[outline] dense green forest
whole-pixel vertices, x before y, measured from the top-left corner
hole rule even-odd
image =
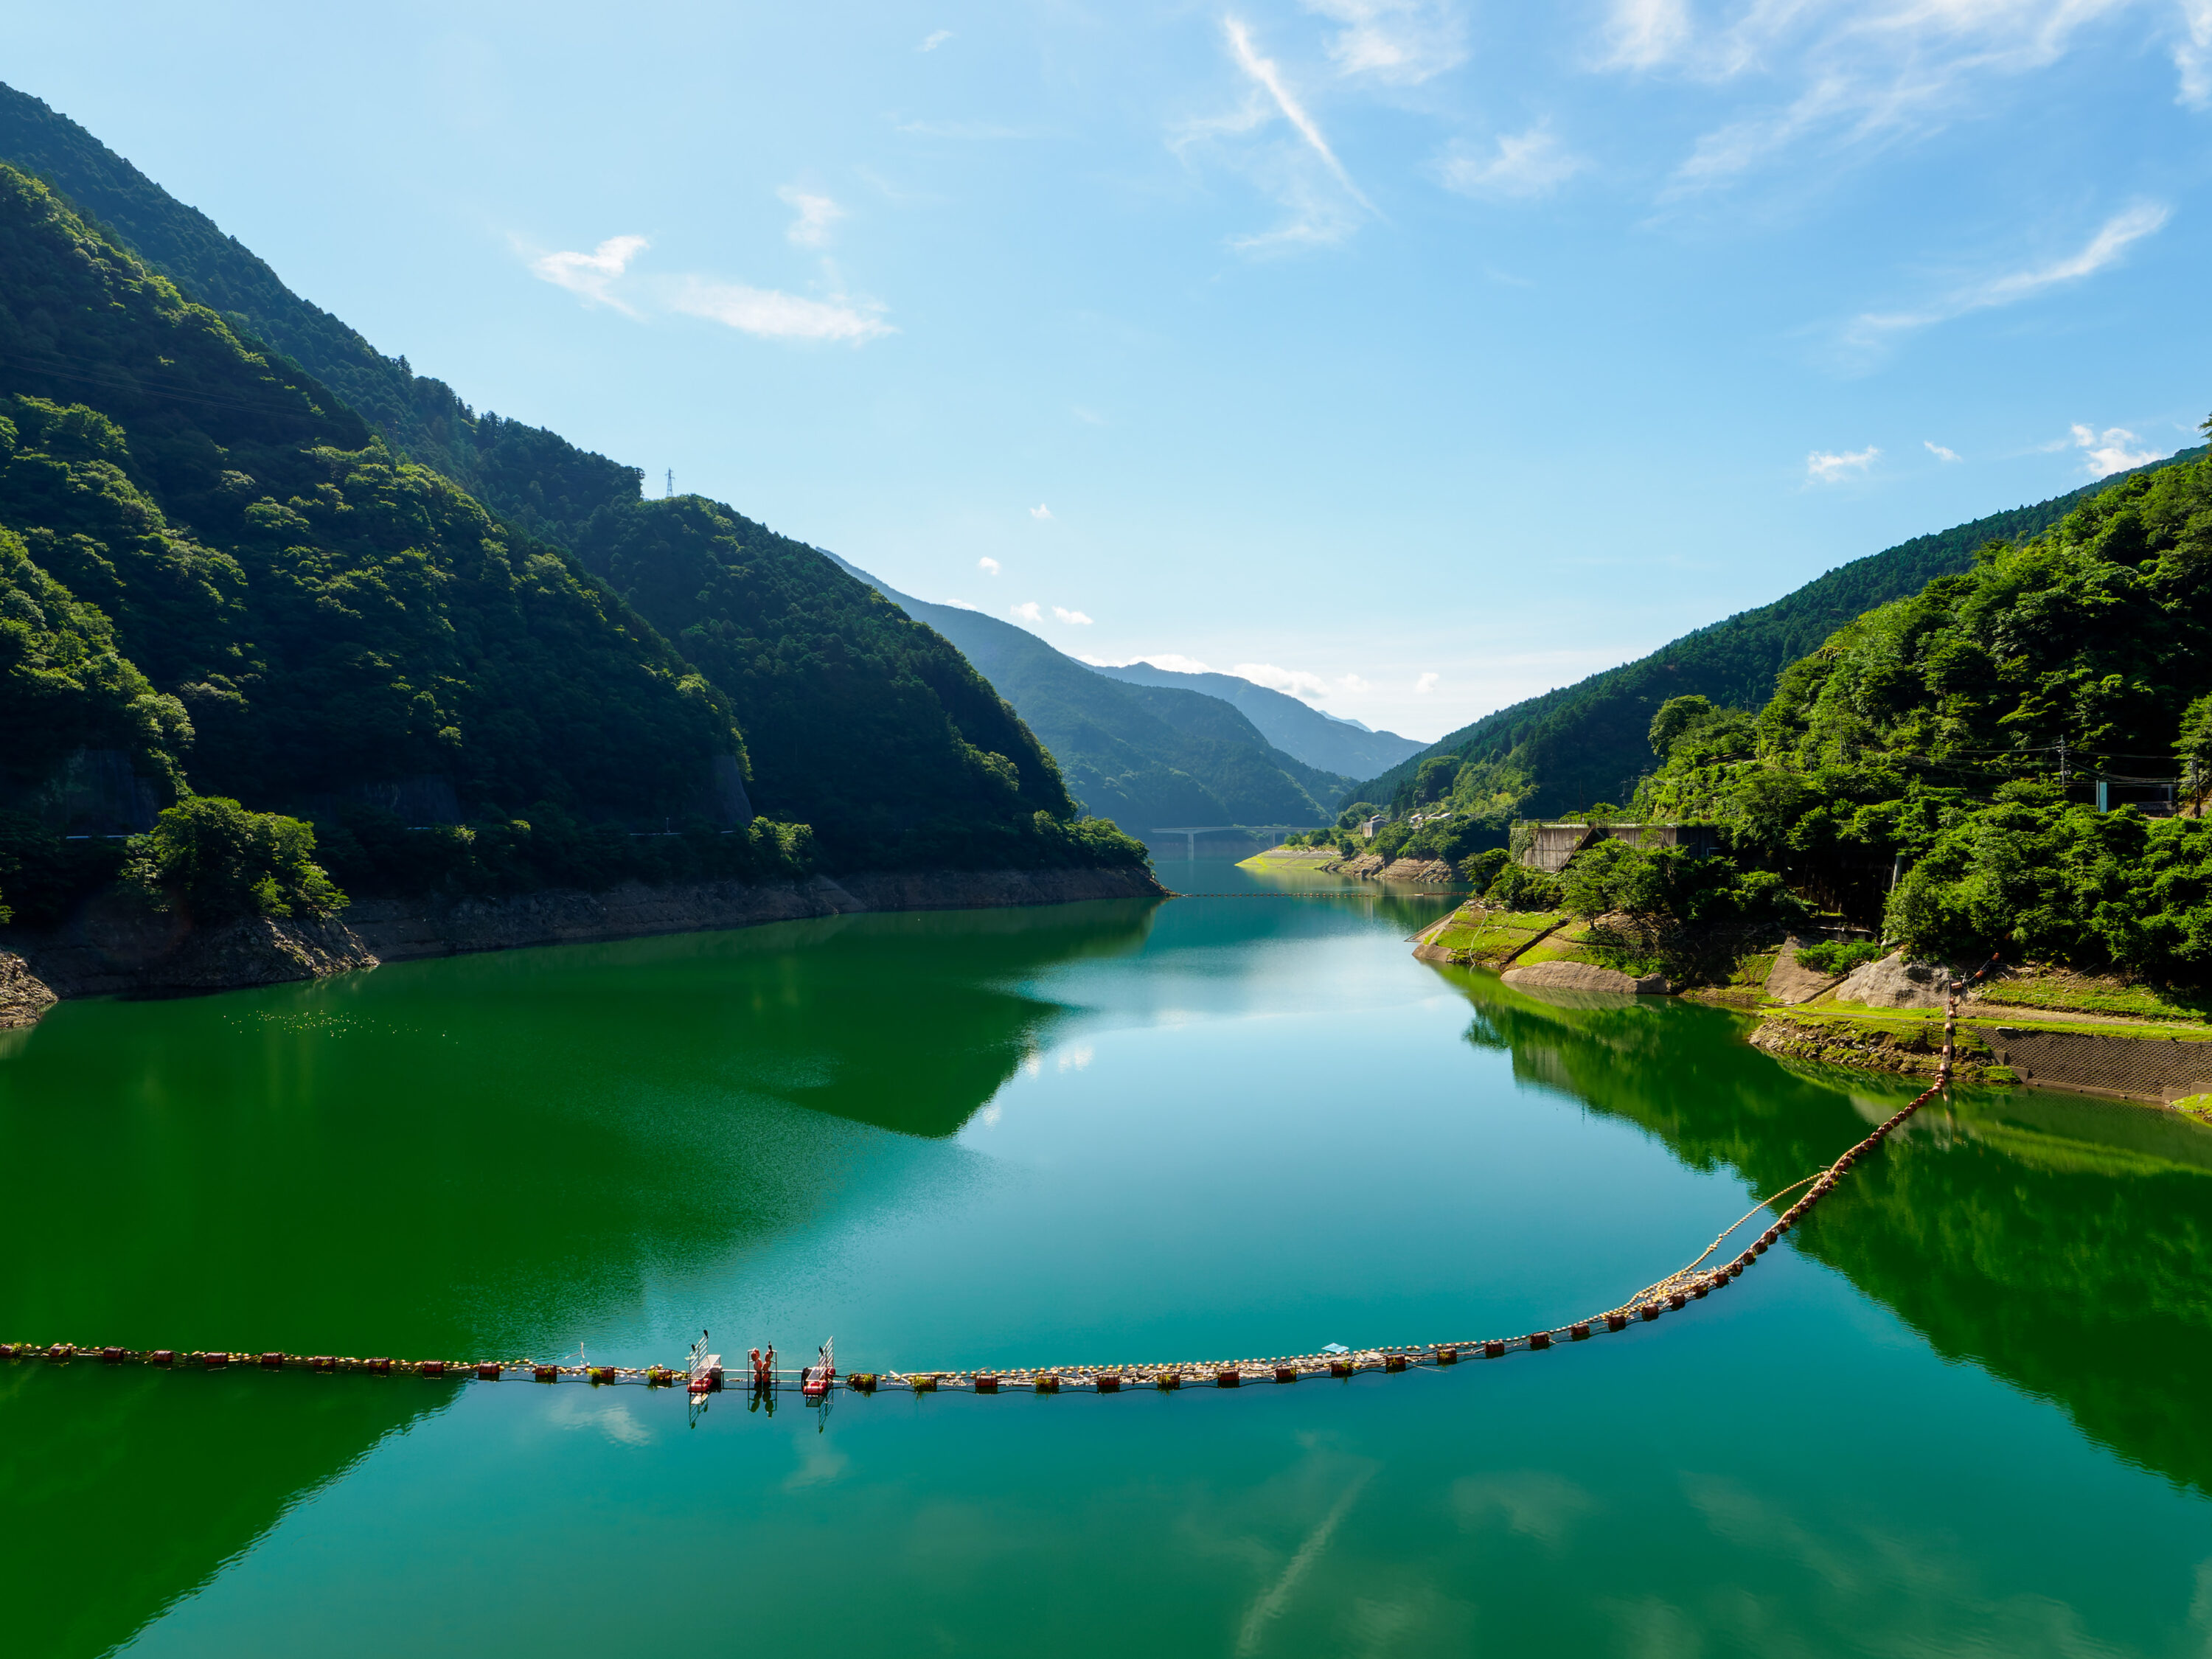
[[[1329,822],[1348,778],[1311,767],[1270,744],[1243,712],[1220,698],[1176,687],[1123,684],[1066,656],[1023,629],[979,612],[921,601],[875,584],[878,589],[957,646],[1058,758],[1070,788],[1090,810],[1140,833],[1176,825],[1311,824]]]
[[[593,550],[635,576],[666,563],[690,584],[715,560],[738,609],[760,605],[752,649],[714,662],[765,732],[781,769],[763,790],[774,811],[823,819],[823,833],[716,834],[750,816],[736,701],[565,549],[495,517],[447,478],[398,454],[323,384],[262,347],[82,220],[46,185],[0,165],[0,880],[22,921],[44,920],[99,869],[87,848],[60,845],[61,783],[85,753],[117,753],[162,796],[185,789],[313,821],[333,874],[360,886],[529,886],[560,878],[789,872],[814,851],[845,868],[933,862],[1030,866],[1139,860],[1142,849],[1100,826],[1077,824],[1049,763],[1001,702],[948,646],[805,550],[652,533],[679,515],[635,501],[605,504],[585,524]],[[428,779],[467,823],[415,832],[392,810]],[[679,824],[690,834],[642,846],[628,830]],[[871,726],[855,715],[875,697],[889,709]]]
[[[198,211],[181,203],[73,121],[20,90],[0,84],[0,159],[49,183],[85,218],[233,325],[306,369],[368,421],[395,450],[455,483],[503,519],[536,534],[563,541],[597,509],[636,499],[642,472],[575,447],[552,432],[471,410],[445,382],[415,374],[404,356],[386,357],[345,323],[292,293],[267,264]]]
[[[1627,811],[1721,825],[1732,854],[1696,870],[1673,852],[1647,855],[1615,844],[1570,866],[1567,899],[1577,908],[1676,916],[1740,898],[1753,875],[1786,884],[1801,901],[1836,908],[1921,954],[1962,960],[1991,952],[2193,986],[2212,981],[2212,824],[2194,811],[2212,775],[2212,459],[2130,475],[2101,489],[2038,536],[1981,547],[1967,568],[1851,621],[1784,671],[1772,696],[1756,714],[1691,694],[1662,703],[1650,725],[1650,743],[1666,757]],[[2164,787],[2137,787],[2152,811],[2113,798],[2114,780],[2179,779],[2179,813],[2167,812]]]
[[[2041,532],[2114,482],[2108,479],[2062,495],[1917,538],[1838,568],[1776,601],[1695,631],[1636,661],[1486,715],[1353,790],[1354,796],[1407,813],[1440,799],[1433,791],[1441,775],[1452,807],[1488,823],[1492,843],[1502,845],[1506,826],[1514,817],[1547,817],[1603,802],[1624,801],[1653,763],[1645,733],[1658,706],[1674,696],[1701,695],[1720,704],[1755,708],[1766,702],[1784,666],[1815,648],[1833,629],[1869,609],[1918,591],[1931,580],[1967,569],[1978,548],[1992,540],[2018,540]],[[2142,470],[2154,471],[2204,453],[2193,449]],[[1461,763],[1443,774],[1423,765],[1437,758]]]

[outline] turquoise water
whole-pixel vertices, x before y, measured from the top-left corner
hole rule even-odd
[[[25,1653],[386,1652],[890,1642],[927,1652],[1413,1653],[2201,1654],[2212,1650],[2212,1434],[2205,1420],[2212,1136],[2171,1115],[2061,1097],[1979,1095],[1927,1114],[1729,1292],[1627,1336],[1448,1371],[1178,1395],[839,1397],[828,1411],[626,1389],[0,1365],[0,1607]],[[1789,1071],[1745,1047],[1732,1016],[1675,1002],[1537,999],[1411,958],[1406,940],[1438,901],[1365,891],[1323,900],[1194,899],[842,921],[396,966],[329,983],[161,1004],[69,1004],[0,1054],[0,1165],[11,1172],[0,1334],[39,1341],[671,1362],[703,1325],[727,1355],[770,1339],[792,1359],[830,1334],[854,1369],[1145,1362],[1505,1334],[1592,1313],[1686,1261],[1753,1201],[1829,1158],[1910,1092],[1873,1077]],[[1162,864],[1170,886],[1211,892],[1269,884],[1229,866]]]

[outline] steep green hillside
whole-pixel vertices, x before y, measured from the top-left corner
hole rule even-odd
[[[579,544],[580,556],[659,629],[732,701],[754,748],[756,797],[762,811],[810,822],[825,854],[839,865],[1054,863],[1069,850],[1062,830],[1037,824],[1039,814],[1054,824],[1074,813],[1056,765],[1019,718],[949,642],[811,548],[771,532],[714,502],[690,497],[623,504],[595,516]]]
[[[1668,756],[1633,808],[1719,823],[1737,860],[1782,874],[1795,889],[1929,954],[1964,958],[1992,951],[2196,985],[2212,980],[2212,823],[2197,816],[2148,817],[2130,805],[2098,811],[2094,781],[2182,776],[2212,784],[2212,459],[2142,472],[2105,489],[2035,538],[1982,550],[1966,569],[1856,618],[1784,671],[1772,699],[1755,719],[1692,696],[1664,704],[1652,730]],[[1622,849],[1589,903],[1632,908],[1638,892],[1656,902],[1673,879],[1665,865]]]
[[[596,509],[637,498],[641,472],[569,444],[552,432],[473,412],[444,382],[415,374],[404,357],[386,357],[346,324],[292,293],[267,264],[196,210],[178,202],[136,167],[41,100],[0,84],[0,159],[51,183],[78,212],[244,334],[290,357],[367,419],[396,451],[453,481],[501,516],[533,532],[565,541]],[[58,380],[82,372],[49,365]]]
[[[79,639],[78,659],[99,665],[106,638],[85,606],[112,623],[112,651],[144,672],[152,700],[117,665],[92,671],[109,726],[125,701],[140,730],[133,743],[158,772],[183,759],[197,788],[266,806],[299,805],[430,772],[447,776],[471,811],[508,811],[544,799],[586,814],[682,814],[709,808],[714,759],[744,755],[727,704],[610,594],[562,554],[507,532],[445,478],[399,461],[324,386],[258,354],[224,322],[89,229],[43,186],[3,166],[0,172],[0,522],[37,572],[16,564],[15,592],[48,616],[47,637]],[[9,785],[21,791],[50,769],[58,735],[9,753]]]
[[[1978,546],[2035,535],[2115,481],[2107,479],[2063,495],[1921,537],[1840,567],[1768,605],[1748,611],[1676,640],[1645,658],[1486,715],[1354,789],[1354,798],[1382,803],[1411,804],[1417,772],[1425,760],[1446,756],[1463,761],[1453,800],[1465,810],[1541,817],[1603,801],[1623,802],[1654,763],[1646,733],[1656,708],[1670,697],[1696,693],[1721,704],[1755,708],[1771,696],[1782,666],[1816,647],[1836,628],[1870,608],[1919,590],[1931,579],[1967,569]],[[2153,471],[2203,453],[2189,450],[2142,471]]]
[[[1170,672],[1143,661],[1122,665],[1092,665],[1096,672],[1127,684],[1195,691],[1229,703],[1243,714],[1270,745],[1326,773],[1352,778],[1372,776],[1424,750],[1428,745],[1389,732],[1378,732],[1331,717],[1295,697],[1227,673]]]
[[[571,550],[645,599],[664,633],[684,635],[680,654],[593,582],[584,584],[720,713],[741,721],[756,757],[750,787],[769,813],[815,824],[818,850],[836,867],[908,867],[950,860],[974,867],[1124,861],[1138,851],[1098,830],[1079,830],[1049,760],[980,677],[930,630],[895,616],[818,552],[763,530],[714,502],[642,502],[637,471],[576,449],[553,434],[471,413],[441,383],[422,379],[284,288],[265,264],[76,126],[35,100],[0,87],[0,157],[21,160],[87,199],[115,234],[192,291],[216,293],[231,338],[278,374],[318,387],[334,419],[353,423],[341,449],[368,441],[355,404],[375,428],[387,467],[414,492],[442,485],[423,513],[492,508],[495,534],[576,574]],[[248,775],[227,672],[141,659],[164,629],[131,627],[125,611],[185,602],[168,585],[127,584],[99,601],[123,626],[125,651],[163,686],[173,679],[202,688],[185,698],[203,732],[193,767],[245,791],[315,793],[298,749],[270,752],[258,775]],[[583,679],[550,684],[542,699],[505,702],[505,721],[565,756],[570,723],[588,735],[621,702],[601,705]],[[60,351],[0,359],[0,376],[97,403],[104,371]],[[682,816],[664,796],[626,787],[582,792],[577,810],[650,820]],[[442,781],[454,769],[436,748],[415,756],[404,775]],[[353,775],[318,743],[312,720],[296,733],[325,772]],[[456,777],[461,811],[478,811],[469,778]],[[724,768],[717,798],[732,797],[738,774]],[[264,340],[307,366],[315,379],[297,374]],[[325,705],[337,716],[359,712],[342,697]],[[501,688],[460,677],[496,700]],[[641,764],[656,740],[647,736],[635,750]]]
[[[1103,677],[1020,628],[975,611],[921,601],[893,591],[847,564],[848,570],[952,641],[1013,707],[1058,760],[1070,788],[1086,807],[1138,835],[1171,826],[1318,824],[1334,817],[1334,802],[1348,780],[1315,769],[1270,746],[1242,713],[1218,700],[1194,692],[1121,684]]]

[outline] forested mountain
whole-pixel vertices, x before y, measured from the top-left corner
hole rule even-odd
[[[738,823],[749,817],[740,706],[772,764],[756,783],[772,811],[819,825],[815,845],[835,868],[1038,865],[1137,858],[1133,845],[1079,828],[1051,763],[1004,704],[945,642],[816,555],[700,502],[604,502],[577,537],[700,653],[694,664],[566,549],[496,518],[447,478],[398,454],[324,385],[264,349],[82,221],[46,186],[0,164],[0,670],[9,678],[0,714],[0,804],[59,830],[83,751],[112,754],[160,795],[179,785],[316,820],[356,882],[421,883],[458,862],[490,880],[588,879],[629,874],[629,844],[619,836],[581,858],[567,825]],[[406,841],[393,811],[466,818],[495,833]],[[741,874],[748,867],[744,840],[705,843],[714,871]],[[506,869],[477,868],[496,846]]]
[[[1657,706],[1674,696],[1696,693],[1723,705],[1755,708],[1765,702],[1784,665],[1814,648],[1834,629],[1867,610],[1917,591],[1934,578],[1966,570],[1984,543],[2035,536],[2116,481],[2108,478],[2064,495],[1918,538],[1838,568],[1768,605],[1738,614],[1676,640],[1644,659],[1497,711],[1451,734],[1353,790],[1357,799],[1410,805],[1424,761],[1449,757],[1465,763],[1457,771],[1431,769],[1431,787],[1451,790],[1457,805],[1500,816],[1547,816],[1603,801],[1624,801],[1654,764],[1647,732]],[[2203,454],[2197,448],[2151,465],[2147,472]]]
[[[42,782],[73,734],[113,733],[159,776],[188,767],[198,789],[279,805],[428,773],[445,775],[472,810],[511,810],[543,799],[585,812],[687,815],[710,808],[714,759],[743,760],[729,704],[567,555],[504,528],[447,480],[398,459],[362,420],[313,379],[259,355],[226,323],[87,228],[44,186],[0,164],[0,528],[9,541],[9,665],[37,691],[5,699],[0,763],[18,795]]]
[[[1011,704],[1058,760],[1071,790],[1087,809],[1138,835],[1175,825],[1315,825],[1332,821],[1347,778],[1319,770],[1272,746],[1243,713],[1220,700],[1194,691],[1121,684],[1099,674],[1021,628],[975,611],[921,601],[898,592],[840,560],[848,570],[952,641]]]
[[[290,292],[270,267],[197,210],[184,204],[72,120],[13,88],[0,84],[0,159],[52,185],[76,211],[243,333],[282,352],[332,390],[407,457],[451,479],[510,523],[564,540],[598,508],[637,499],[642,471],[576,447],[550,431],[473,412],[445,382],[415,374],[404,356],[386,357],[345,323]]]
[[[835,868],[1033,866],[1135,856],[1135,849],[1071,827],[1074,811],[1050,759],[998,696],[942,638],[883,603],[823,556],[707,501],[643,501],[638,471],[577,449],[552,433],[473,414],[441,382],[422,379],[285,288],[264,264],[44,103],[0,87],[0,158],[33,165],[65,191],[83,191],[106,228],[78,230],[128,266],[144,252],[190,296],[205,283],[234,348],[312,395],[344,433],[308,438],[336,454],[377,441],[392,476],[484,520],[502,545],[556,565],[688,686],[686,708],[706,699],[726,729],[743,725],[744,747],[732,736],[714,793],[680,805],[664,792],[520,787],[520,799],[568,801],[583,815],[670,821],[737,793],[751,749],[750,793],[769,814],[814,825],[816,847]],[[301,740],[317,750],[323,782],[309,783],[282,748],[270,750],[262,778],[201,768],[228,753],[225,721],[236,725],[223,671],[195,666],[187,696],[165,661],[140,661],[128,636],[120,653],[191,707],[207,733],[191,763],[195,787],[229,787],[302,805],[341,775],[375,793],[392,767],[352,768],[316,735],[313,699],[299,702]],[[52,343],[52,319],[25,311],[14,346],[0,340],[0,387],[105,410],[110,361],[129,356],[119,346]],[[537,702],[459,671],[441,676],[564,758],[570,717],[606,719],[623,704],[555,682]],[[407,776],[435,785],[410,797],[436,805],[448,778],[459,793],[443,815],[514,811],[514,792],[494,796],[435,747],[410,757]],[[168,587],[111,594],[126,637],[131,610],[180,603]],[[276,507],[318,530],[316,484],[286,477],[307,494]],[[172,375],[169,412],[204,410],[198,388]],[[141,389],[160,384],[167,368],[132,360],[124,377]],[[654,623],[626,608],[593,574],[638,595]],[[658,738],[617,744],[632,767],[643,764]],[[298,526],[264,515],[265,534],[312,540]],[[197,525],[199,498],[161,507]],[[388,656],[364,646],[356,661],[388,666]],[[350,473],[323,482],[343,497]],[[430,695],[410,679],[406,698]]]
[[[1227,702],[1242,712],[1271,745],[1323,772],[1355,778],[1371,776],[1425,750],[1428,745],[1389,732],[1378,732],[1325,714],[1297,698],[1228,673],[1170,672],[1143,661],[1121,665],[1091,665],[1097,673],[1129,684],[1195,691]]]
[[[1964,960],[1990,951],[2192,984],[2212,982],[2212,823],[2191,812],[2212,780],[2212,460],[2197,459],[2109,483],[2038,537],[1978,551],[1966,568],[1851,621],[1784,671],[1773,696],[1756,716],[1690,696],[1663,704],[1651,733],[1668,757],[1632,809],[1718,823],[1737,862],[1780,874],[1805,897],[1833,905],[1926,954]],[[1663,907],[1686,866],[1620,853],[1590,902],[1601,908]],[[2091,778],[2172,778],[2181,775],[2184,815],[2147,817],[2132,805],[2102,811]]]

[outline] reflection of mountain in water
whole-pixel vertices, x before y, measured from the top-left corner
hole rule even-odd
[[[0,1167],[40,1173],[10,1191],[9,1250],[0,1254],[0,1326],[9,1339],[404,1356],[560,1353],[587,1329],[645,1334],[648,1284],[815,1220],[867,1169],[896,1186],[943,1163],[928,1140],[953,1133],[1044,1041],[1061,1011],[1019,988],[1051,964],[1141,947],[1156,904],[1118,902],[952,915],[899,915],[415,963],[330,982],[180,1002],[67,1004],[0,1063]],[[450,1395],[421,1380],[118,1371],[0,1364],[0,1507],[54,1522],[16,1527],[0,1559],[0,1601],[22,1652],[95,1652],[121,1639],[260,1536],[284,1507]]]
[[[2199,1397],[2212,1346],[2212,1134],[2187,1120],[2133,1105],[2045,1093],[1977,1091],[1922,1110],[1900,1141],[1863,1165],[1802,1228],[1796,1243],[1916,1327],[1944,1358],[1966,1359],[2062,1406],[2085,1432],[2126,1457],[2203,1492],[2212,1492],[2212,1424]],[[1469,1041],[1511,1052],[1516,1074],[1571,1092],[1596,1109],[1643,1125],[1694,1168],[1733,1168],[1759,1193],[1773,1192],[1826,1162],[1915,1091],[1858,1073],[1780,1066],[1741,1042],[1732,1018],[1709,1010],[1615,999],[1563,1006],[1511,990],[1490,975],[1448,970],[1476,1006]]]
[[[89,1656],[111,1650],[208,1578],[222,1563],[252,1543],[295,1502],[343,1472],[386,1434],[441,1407],[456,1387],[408,1379],[327,1378],[300,1374],[156,1375],[78,1362],[69,1366],[0,1364],[0,1503],[13,1518],[0,1562],[0,1592],[11,1650],[25,1655]]]

